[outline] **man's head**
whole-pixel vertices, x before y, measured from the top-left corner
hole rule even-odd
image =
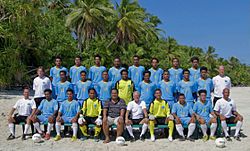
[[[81,64],[81,60],[83,59],[79,56],[76,56],[75,59],[75,64],[76,66],[80,66]]]
[[[97,55],[94,56],[95,65],[98,66],[100,66],[101,62],[101,56],[97,54]]]
[[[149,82],[150,80],[151,72],[149,71],[144,71],[143,73],[144,81]]]
[[[72,89],[67,89],[67,92],[68,100],[71,101],[73,100],[74,93]]]
[[[118,98],[118,89],[114,88],[111,90],[111,99],[113,100],[117,100]]]
[[[45,88],[44,93],[46,100],[51,100],[51,98],[52,90],[50,89],[46,89]]]
[[[156,58],[152,58],[151,60],[151,64],[154,69],[157,69],[158,67],[159,60]]]
[[[121,66],[121,61],[119,57],[116,57],[114,60],[114,65],[117,69],[118,68]]]
[[[58,55],[55,59],[55,63],[57,67],[60,67],[62,63],[62,58],[59,56]]]
[[[196,69],[198,68],[199,64],[199,58],[195,56],[191,58],[192,67]]]
[[[205,90],[199,90],[198,92],[200,100],[200,101],[205,102],[206,100],[207,91]]]
[[[82,81],[86,81],[86,75],[87,75],[86,71],[81,71],[80,73],[81,79]]]
[[[225,75],[225,71],[224,66],[220,65],[222,66],[219,66],[219,75],[224,76]]]
[[[174,68],[178,68],[179,66],[179,59],[177,58],[173,58],[172,60],[172,64]]]
[[[127,80],[128,78],[128,71],[124,69],[121,71],[121,75],[123,80]]]
[[[91,99],[95,99],[96,97],[96,90],[94,88],[90,88],[88,91],[89,97]]]
[[[226,88],[224,89],[223,90],[223,98],[227,100],[229,98],[230,94],[230,89]]]
[[[107,82],[109,78],[108,74],[108,70],[107,72],[106,70],[102,72],[102,76],[103,80]]]
[[[154,93],[155,98],[158,100],[162,99],[161,98],[162,93],[160,89],[156,89]]]
[[[138,102],[140,97],[140,93],[138,91],[134,91],[133,94],[133,99],[136,101],[134,102]]]
[[[200,70],[201,76],[203,79],[207,77],[207,67],[201,67]]]
[[[29,87],[27,86],[26,85],[23,89],[23,95],[25,99],[28,99],[29,97]]]
[[[62,70],[61,72],[60,70],[60,77],[61,81],[66,81],[66,71]]]
[[[37,68],[37,74],[39,77],[43,77],[45,73],[45,69],[41,66]]]
[[[140,59],[138,55],[134,55],[133,58],[133,63],[135,66],[139,66],[139,63]]]
[[[184,105],[186,103],[185,99],[185,95],[181,93],[182,94],[179,94],[178,100],[180,104]]]
[[[169,80],[170,74],[169,76],[169,71],[167,70],[165,70],[163,74],[163,79],[167,81]]]
[[[183,76],[185,80],[189,80],[190,71],[188,69],[184,69],[183,72]]]

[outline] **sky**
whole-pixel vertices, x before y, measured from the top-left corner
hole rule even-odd
[[[159,17],[162,22],[162,24],[158,26],[166,32],[166,36],[170,36],[176,39],[179,44],[198,47],[202,48],[205,50],[211,45],[216,49],[216,53],[221,57],[227,59],[231,56],[234,56],[240,59],[241,62],[250,65],[250,0],[138,0],[141,6],[145,8],[150,13]]]

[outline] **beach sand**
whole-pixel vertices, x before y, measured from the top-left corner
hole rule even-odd
[[[130,150],[137,151],[160,151],[173,150],[180,151],[184,150],[201,151],[217,151],[224,150],[231,151],[232,150],[250,151],[250,109],[249,102],[250,88],[244,88],[239,87],[235,88],[232,88],[231,94],[231,98],[236,102],[239,113],[243,115],[244,121],[242,129],[243,134],[249,137],[242,138],[241,142],[234,140],[234,138],[232,142],[226,142],[226,148],[216,148],[214,141],[210,141],[204,142],[200,139],[193,142],[186,141],[182,142],[175,140],[173,142],[169,142],[166,138],[162,139],[157,139],[156,142],[151,142],[149,139],[144,142],[138,140],[134,143],[126,142],[127,146],[119,146],[114,142],[107,144],[103,144],[101,140],[98,144],[91,139],[83,142],[79,140],[71,143],[70,138],[64,138],[56,143],[53,139],[51,139],[42,143],[35,143],[30,139],[23,141],[21,139],[22,130],[20,125],[16,127],[16,137],[19,137],[14,140],[8,141],[5,139],[10,135],[7,122],[7,117],[8,113],[17,100],[22,97],[21,91],[13,91],[5,92],[7,91],[0,92],[0,151],[10,151],[14,150],[23,151],[51,151],[49,150],[58,151],[70,150],[79,151],[97,151],[95,150],[124,151]]]

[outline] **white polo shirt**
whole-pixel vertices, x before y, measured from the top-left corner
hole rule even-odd
[[[223,97],[223,93],[222,95],[223,89],[227,88],[230,89],[231,89],[231,79],[227,76],[222,77],[219,75],[218,75],[214,77],[213,77],[212,81],[213,79],[214,91],[214,96],[217,97]]]
[[[236,111],[236,106],[235,102],[231,99],[230,100],[230,97],[228,101],[223,98],[222,98],[218,100],[215,105],[214,110],[218,112],[227,118],[229,118],[234,115],[231,113],[234,111]]]
[[[51,82],[49,78],[45,76],[42,78],[40,78],[39,76],[37,77],[33,80],[33,90],[35,91],[34,98],[37,98],[44,97],[44,90],[47,89],[51,89]]]
[[[19,115],[23,116],[27,116],[31,115],[32,111],[32,109],[35,109],[36,108],[36,104],[34,100],[32,99],[27,99],[21,98],[23,99],[19,99],[13,107],[14,108],[17,110]]]
[[[137,103],[134,101],[130,101],[132,102],[129,102],[127,106],[127,110],[131,111],[132,119],[139,119],[143,118],[144,113],[143,110],[144,109],[146,109],[146,103],[144,101],[140,101]]]

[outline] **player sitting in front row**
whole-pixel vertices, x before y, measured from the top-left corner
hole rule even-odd
[[[176,129],[180,136],[181,136],[180,141],[185,141],[185,139],[183,131],[184,130],[183,125],[187,126],[188,124],[188,131],[187,140],[193,141],[195,140],[190,137],[192,135],[194,131],[196,126],[195,121],[195,115],[193,111],[191,106],[187,104],[187,103],[185,100],[185,95],[183,94],[179,94],[179,101],[173,105],[172,113],[175,119],[176,125]]]
[[[223,91],[223,98],[219,99],[216,103],[214,109],[216,113],[219,117],[221,121],[221,125],[225,135],[227,141],[232,141],[227,131],[227,124],[237,123],[236,124],[236,129],[234,137],[237,141],[241,141],[240,136],[239,138],[239,133],[243,123],[243,119],[242,115],[239,114],[236,109],[236,106],[235,101],[229,98],[230,94],[230,90],[227,88],[226,87]]]
[[[94,138],[97,143],[99,140],[99,134],[101,130],[102,121],[101,112],[102,111],[100,99],[99,101],[96,97],[96,92],[94,88],[90,88],[92,89],[89,89],[89,97],[88,99],[84,101],[83,106],[80,112],[80,118],[78,119],[78,123],[80,127],[81,133],[82,131],[83,137],[80,139],[83,141],[87,139],[89,137],[87,129],[87,124],[95,124],[95,131]]]
[[[205,90],[201,90],[197,93],[199,93],[199,99],[194,105],[193,109],[196,114],[196,118],[200,124],[203,135],[203,140],[206,141],[208,140],[207,129],[207,125],[211,125],[210,128],[211,132],[210,133],[210,138],[211,140],[215,140],[217,138],[214,136],[217,126],[217,117],[214,112],[212,108],[212,104],[211,101],[206,99],[207,93],[207,91]],[[210,113],[213,117],[211,119],[210,117]]]
[[[58,102],[52,98],[52,91],[49,89],[45,89],[44,92],[45,96],[45,100],[44,98],[36,111],[34,115],[31,119],[34,124],[33,124],[36,129],[37,129],[38,133],[43,134],[43,133],[40,127],[39,123],[48,123],[47,131],[45,137],[46,140],[49,140],[50,138],[50,133],[53,127],[55,119],[58,109]],[[38,114],[41,113],[41,115]]]
[[[153,141],[155,141],[154,130],[155,124],[168,124],[169,131],[169,135],[168,138],[170,142],[173,141],[172,134],[173,134],[174,126],[174,121],[173,123],[174,118],[173,117],[170,113],[170,109],[168,103],[164,100],[161,97],[162,94],[160,89],[156,89],[154,94],[155,98],[155,100],[151,103],[149,111],[150,112],[149,119],[149,124],[151,139]]]
[[[31,118],[35,112],[36,108],[36,104],[34,100],[29,98],[29,88],[27,87],[26,86],[23,90],[23,94],[24,98],[18,100],[14,106],[13,107],[9,114],[8,121],[9,124],[8,125],[11,133],[7,140],[11,140],[15,139],[15,131],[14,124],[18,124],[22,122],[26,122],[25,127],[24,133],[22,139],[26,139],[26,134],[27,134],[30,127],[30,123],[28,123],[27,118]],[[19,111],[18,112],[18,115],[13,117],[15,110]]]
[[[127,130],[128,130],[130,136],[130,140],[131,142],[135,141],[135,138],[133,134],[133,129],[131,125],[132,124],[143,124],[142,129],[142,131],[140,135],[140,139],[143,140],[145,139],[145,133],[148,127],[148,116],[146,108],[146,104],[144,101],[140,100],[140,93],[137,91],[136,90],[133,94],[134,101],[129,102],[127,108],[125,120]],[[131,112],[131,119],[129,119],[129,115]]]
[[[68,89],[67,91],[68,99],[62,102],[59,109],[58,115],[56,119],[56,132],[57,134],[55,138],[55,141],[57,141],[61,139],[60,133],[61,127],[61,123],[72,123],[73,135],[71,141],[75,141],[77,139],[77,135],[78,125],[77,126],[78,113],[80,109],[79,103],[75,100],[73,100],[74,94],[73,90],[72,89]]]

